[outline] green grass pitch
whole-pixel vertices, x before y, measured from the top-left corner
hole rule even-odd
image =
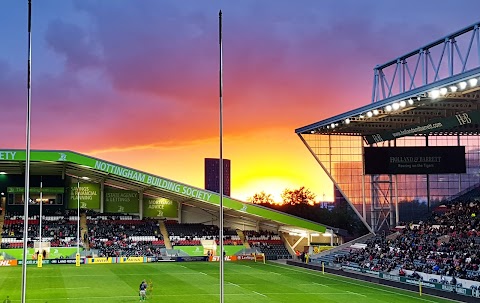
[[[209,262],[166,262],[164,263],[84,265],[78,268],[73,265],[46,265],[42,268],[31,266],[27,267],[27,287],[26,302],[36,303],[71,302],[97,302],[106,303],[139,302],[138,287],[143,278],[152,283],[154,289],[148,292],[147,302],[161,302],[204,303],[219,302],[219,263]],[[378,303],[393,302],[397,303],[408,302],[452,302],[447,300],[381,286],[314,271],[267,262],[268,264],[245,262],[225,262],[224,302],[229,303],[298,302]],[[20,302],[21,294],[21,266],[0,268],[0,303],[9,295],[12,302]]]

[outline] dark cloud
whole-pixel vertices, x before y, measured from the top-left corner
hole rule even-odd
[[[49,47],[58,54],[64,57],[66,61],[65,64],[68,72],[75,71],[80,69],[98,66],[101,62],[100,55],[100,50],[92,39],[92,37],[88,35],[87,31],[80,26],[57,19],[52,21],[48,26],[45,35],[45,39]]]

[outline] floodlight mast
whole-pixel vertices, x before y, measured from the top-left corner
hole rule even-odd
[[[27,101],[26,124],[26,134],[25,177],[24,204],[24,223],[23,238],[22,271],[21,303],[26,303],[26,285],[27,281],[26,277],[28,242],[28,208],[30,199],[29,195],[30,162],[30,136],[31,114],[31,40],[31,0],[28,0],[28,52],[27,75]]]
[[[220,142],[219,175],[219,185],[220,205],[219,228],[220,238],[219,236],[220,248],[219,258],[220,264],[220,303],[224,303],[224,258],[223,235],[223,221],[224,217],[223,208],[223,143],[223,50],[222,27],[222,12],[220,9],[219,14],[219,81],[219,110],[220,114],[219,121],[220,137],[219,142]]]

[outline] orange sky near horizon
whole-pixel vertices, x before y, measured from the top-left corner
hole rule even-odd
[[[272,130],[258,131],[254,136],[249,136],[247,145],[244,137],[224,135],[224,158],[231,160],[231,197],[244,201],[261,191],[271,194],[276,202],[281,202],[280,194],[287,188],[294,189],[305,186],[315,193],[317,201],[333,201],[333,184],[293,130],[289,129],[276,129]],[[204,157],[218,158],[219,152],[219,137],[179,146],[169,147],[134,146],[123,149],[95,150],[85,153],[95,157],[151,173],[201,188],[204,188]]]
[[[271,194],[278,203],[283,190],[304,186],[316,194],[318,200],[333,201],[333,184],[295,133],[295,129],[368,104],[371,100],[373,68],[477,21],[479,0],[459,0],[440,5],[434,0],[402,0],[402,7],[416,9],[400,9],[395,1],[363,0],[286,1],[278,0],[246,1],[157,0],[151,1],[43,0],[32,2],[32,149],[70,150],[202,188],[204,184],[204,158],[219,158],[218,124],[219,58],[218,14],[221,3],[223,15],[224,72],[224,157],[231,160],[231,192],[233,198],[244,200],[261,191]],[[24,1],[0,1],[0,40],[4,41],[0,55],[0,134],[2,148],[25,148],[27,55],[26,6]]]

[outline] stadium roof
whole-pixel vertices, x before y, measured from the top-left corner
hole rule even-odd
[[[106,161],[70,151],[60,150],[32,150],[30,157],[31,162],[30,169],[30,175],[54,175],[69,176],[75,178],[81,178],[98,183],[102,182],[106,185],[124,189],[138,191],[148,195],[167,198],[182,204],[207,210],[214,211],[219,211],[220,197],[217,193],[199,188]],[[257,205],[240,201],[229,197],[223,197],[224,217],[233,217],[249,219],[257,222],[274,224],[286,231],[307,231],[326,232],[327,228],[337,231],[337,229]],[[0,171],[9,174],[24,174],[25,168],[26,150],[0,150]]]
[[[447,78],[389,98],[363,106],[333,117],[296,129],[296,134],[320,134],[364,136],[365,140],[371,144],[376,140],[367,140],[372,136],[378,134],[384,139],[383,135],[398,133],[400,138],[401,134],[408,135],[427,133],[434,135],[457,134],[478,134],[480,119],[480,85],[480,67],[465,73]],[[462,123],[457,116],[458,113],[470,113],[469,118],[475,118],[470,123]]]
[[[480,112],[480,21],[467,27],[450,34],[374,68],[374,79],[372,95],[372,103],[315,123],[294,130],[298,135],[311,134],[362,136],[368,145],[410,135],[457,135],[479,134]]]

